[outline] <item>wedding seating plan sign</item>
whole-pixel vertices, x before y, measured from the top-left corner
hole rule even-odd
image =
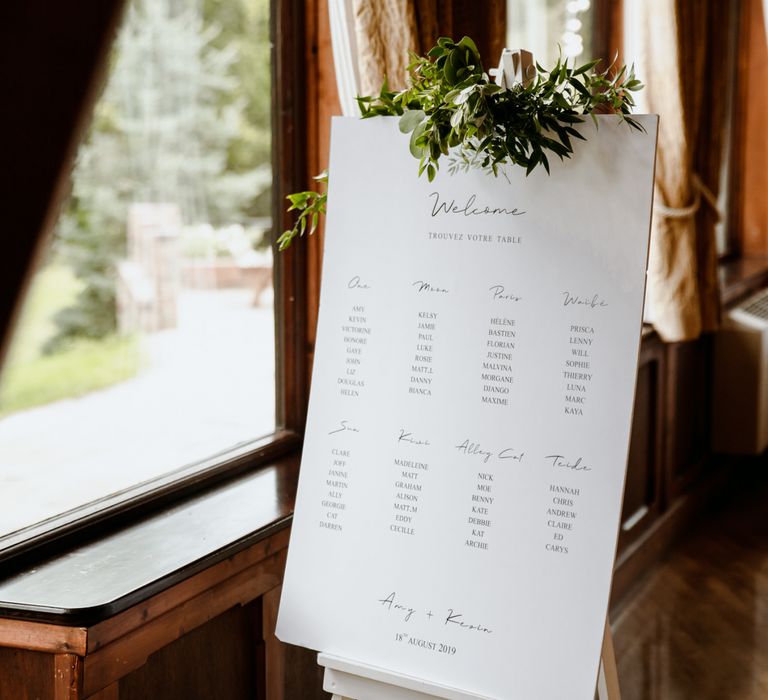
[[[496,177],[474,168],[450,173],[446,163],[432,183],[420,176],[395,118],[334,119],[322,294],[311,397],[299,489],[277,631],[284,641],[486,697],[508,700],[591,700],[594,694],[619,522],[638,358],[652,197],[657,117],[637,117],[646,133],[631,130],[613,115],[580,126],[588,141],[578,142],[572,160],[551,163],[551,176],[539,167],[528,178],[519,166]]]

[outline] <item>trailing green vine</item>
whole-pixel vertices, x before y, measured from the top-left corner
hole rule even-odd
[[[572,156],[574,139],[585,140],[575,127],[589,114],[594,119],[597,113],[615,113],[632,128],[642,131],[642,126],[629,115],[635,104],[632,93],[643,87],[632,70],[623,66],[612,75],[611,68],[596,72],[597,60],[572,69],[561,58],[550,71],[537,65],[537,76],[526,85],[520,84],[506,90],[492,82],[484,70],[479,52],[470,37],[464,37],[458,42],[442,37],[425,57],[415,56],[409,67],[410,87],[400,92],[390,91],[385,83],[378,95],[357,98],[363,118],[382,116],[400,116],[399,130],[410,135],[410,151],[419,162],[418,171],[432,181],[438,172],[441,159],[447,158],[449,173],[478,167],[498,175],[507,164],[524,167],[527,175],[541,164],[548,173],[552,154],[562,159]],[[290,195],[291,210],[300,210],[296,224],[277,239],[281,251],[287,248],[295,237],[315,230],[319,214],[325,213],[326,195],[311,191]],[[315,178],[327,183],[327,173]]]
[[[326,213],[327,192],[306,191],[288,195],[287,198],[291,204],[287,211],[298,210],[299,214],[293,227],[285,231],[278,237],[277,242],[279,251],[285,250],[297,236],[303,236],[308,227],[310,236],[316,230],[320,215]],[[313,178],[317,182],[324,183],[327,189],[328,175],[327,170]]]

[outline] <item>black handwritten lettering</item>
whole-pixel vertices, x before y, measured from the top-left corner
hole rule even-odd
[[[453,609],[449,609],[448,615],[445,620],[446,625],[451,624],[456,625],[459,627],[472,631],[476,631],[491,634],[492,630],[482,625],[466,623],[463,619],[463,615],[454,611]]]
[[[567,307],[572,305],[575,306],[584,306],[592,309],[606,307],[608,304],[596,294],[591,297],[582,297],[577,295],[573,295],[567,291],[562,292],[564,299],[563,305]]]
[[[545,459],[552,460],[552,465],[555,467],[569,469],[575,471],[591,471],[592,468],[583,463],[583,458],[579,457],[574,462],[570,462],[562,455],[556,454],[546,455]]]
[[[416,445],[420,445],[429,446],[430,442],[427,440],[420,440],[415,438],[411,432],[407,432],[406,430],[401,428],[398,438],[398,442],[405,442]]]
[[[342,420],[340,423],[340,427],[330,431],[328,434],[331,435],[338,433],[347,431],[354,432],[360,432],[357,428],[350,426],[347,420]]]
[[[370,289],[370,286],[367,284],[362,282],[361,278],[358,274],[349,281],[347,285],[349,289]]]
[[[410,607],[396,602],[396,592],[393,592],[385,598],[377,601],[389,611],[396,611],[404,613],[404,621],[408,622],[416,612],[415,609]]]
[[[497,207],[493,208],[488,206],[481,208],[474,206],[476,199],[476,194],[470,195],[462,208],[456,204],[454,199],[449,203],[440,200],[440,196],[438,192],[432,192],[429,196],[434,198],[431,214],[432,218],[440,214],[449,214],[462,215],[466,217],[484,215],[504,215],[519,216],[526,213],[516,208],[512,209],[508,209],[503,207]]]

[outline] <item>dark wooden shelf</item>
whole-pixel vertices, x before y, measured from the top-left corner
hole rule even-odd
[[[289,527],[293,512],[298,474],[298,457],[292,457],[274,463],[102,537],[59,553],[44,561],[31,564],[0,580],[0,617],[42,621],[65,625],[91,625],[113,616],[186,579]]]

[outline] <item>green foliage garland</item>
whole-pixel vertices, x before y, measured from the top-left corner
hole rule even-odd
[[[507,90],[493,83],[484,71],[479,53],[473,41],[465,36],[458,42],[442,37],[425,57],[415,56],[409,67],[410,87],[400,92],[391,92],[386,82],[377,96],[357,97],[363,119],[378,116],[399,116],[400,131],[410,134],[410,151],[419,161],[419,175],[425,173],[431,182],[436,176],[441,158],[447,156],[449,173],[477,167],[498,175],[507,164],[524,167],[527,175],[541,164],[548,173],[550,168],[548,153],[563,159],[573,154],[573,139],[585,139],[574,127],[588,115],[615,113],[632,128],[642,130],[642,126],[629,116],[634,105],[632,93],[643,87],[632,70],[623,66],[611,76],[611,66],[603,71],[595,71],[598,60],[571,69],[561,58],[549,72],[537,64],[538,75],[527,85],[517,85]],[[310,191],[288,196],[292,210],[299,210],[297,223],[278,238],[279,250],[287,248],[296,236],[315,229],[319,215],[325,212],[326,195]],[[326,174],[320,179],[327,182]]]

